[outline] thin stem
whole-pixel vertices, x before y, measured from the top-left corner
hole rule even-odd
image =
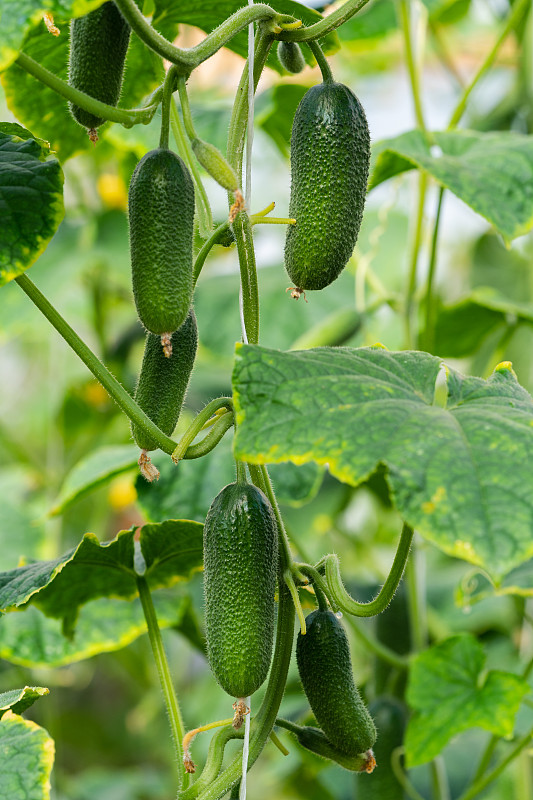
[[[233,406],[232,399],[228,397],[215,398],[215,399],[206,405],[202,411],[197,415],[172,452],[172,460],[176,463],[183,459],[189,447],[204,425],[218,410],[224,407],[230,411],[233,417]]]
[[[391,765],[395,776],[404,790],[412,800],[426,800],[415,788],[410,781],[400,761],[401,758],[405,751],[404,747],[398,747],[392,752],[391,759]]]
[[[347,613],[355,616],[366,617],[374,616],[382,612],[389,605],[401,579],[407,562],[414,532],[410,526],[404,522],[397,550],[388,576],[381,590],[374,600],[366,603],[357,602],[349,595],[342,582],[338,557],[334,554],[327,555],[323,561],[325,567],[325,575],[330,595],[338,607]]]
[[[317,600],[319,610],[324,612],[328,611],[328,606],[326,596],[324,592],[323,593],[316,583],[314,586],[315,596]]]
[[[198,216],[199,228],[200,235],[204,237],[209,236],[213,227],[213,221],[211,209],[207,193],[201,179],[196,160],[193,154],[189,140],[185,132],[183,122],[178,112],[174,99],[172,98],[170,109],[171,113],[171,128],[179,153],[186,162],[194,181],[195,187],[195,197]]]
[[[132,422],[146,434],[155,440],[159,448],[166,453],[172,453],[176,447],[176,443],[159,429],[140,408],[124,388],[113,376],[104,365],[76,333],[29,278],[26,274],[16,277],[16,282],[84,363]]]
[[[322,74],[322,79],[324,83],[329,83],[334,81],[333,76],[329,65],[319,44],[315,41],[310,41],[308,45],[314,56]]]
[[[301,634],[306,635],[306,623],[305,618],[298,593],[291,570],[288,569],[284,571],[283,579],[290,592],[294,605],[300,628]]]
[[[424,132],[427,132],[423,112],[420,85],[420,77],[415,60],[415,56],[413,48],[410,14],[410,5],[409,0],[400,0],[399,4],[400,14],[400,21],[402,29],[406,53],[407,66],[409,74],[417,127]]]
[[[420,567],[419,560],[420,556],[419,552],[414,547],[412,556],[406,567],[405,575],[408,603],[409,622],[411,631],[413,646],[413,650],[418,651],[423,650],[427,644],[427,630],[426,617],[425,594],[420,584],[425,585],[425,577]]]
[[[192,786],[179,794],[179,800],[191,800],[199,795],[201,791],[206,790],[209,786],[219,774],[221,769],[224,755],[225,746],[230,740],[243,738],[244,732],[242,729],[237,732],[230,724],[216,733],[210,741],[208,753],[204,768],[201,774]]]
[[[178,80],[178,89],[184,125],[187,135],[192,142],[196,137],[196,133],[194,128],[186,86],[186,80],[182,75]]]
[[[444,761],[441,756],[437,756],[430,764],[432,781],[432,792],[433,800],[450,800],[450,791]]]
[[[247,484],[246,470],[245,463],[241,461],[236,461],[236,465],[237,481],[240,484]]]
[[[166,76],[163,90],[161,130],[159,147],[163,149],[168,149],[169,145],[170,111],[172,102],[172,96],[175,88],[176,76],[176,70],[174,66],[170,66]]]
[[[493,734],[490,738],[481,758],[474,776],[472,782],[475,783],[482,778],[482,777],[487,771],[496,747],[501,737],[497,735]]]
[[[191,444],[187,449],[182,457],[185,460],[190,460],[202,457],[206,455],[216,447],[229,429],[233,427],[234,423],[234,416],[231,411],[219,417],[214,423],[210,432],[199,442],[195,444]]]
[[[232,225],[232,230],[236,241],[240,270],[244,321],[247,341],[251,344],[257,344],[259,340],[259,295],[252,227],[249,216],[246,210],[242,210],[237,215]]]
[[[229,230],[229,221],[226,221],[218,226],[201,248],[196,257],[193,275],[193,285],[195,286],[207,258],[213,246],[218,243],[221,238]]]
[[[410,260],[409,275],[405,301],[405,328],[406,346],[408,350],[413,346],[412,321],[414,301],[417,285],[417,268],[422,240],[425,202],[428,180],[428,174],[424,171],[419,172],[418,193],[418,200],[415,226],[411,249]]]
[[[175,692],[156,614],[148,584],[143,576],[137,576],[136,580],[140,598],[147,626],[149,638],[158,672],[168,714],[176,756],[179,764],[178,775],[179,789],[183,786],[184,782],[188,782],[188,776],[183,767],[183,761],[182,740],[185,732],[177,697]]]
[[[382,643],[372,635],[353,618],[347,614],[345,620],[359,640],[382,661],[399,670],[404,671],[408,668],[408,658],[400,655]]]
[[[425,300],[425,319],[424,346],[427,351],[431,353],[434,343],[434,320],[435,314],[433,290],[436,270],[438,246],[438,240],[444,191],[444,187],[440,186],[437,207],[434,224],[432,239]]]
[[[260,3],[245,7],[236,12],[213,31],[200,43],[194,47],[186,49],[177,48],[169,42],[148,23],[137,6],[135,0],[116,0],[116,4],[119,8],[122,14],[138,37],[150,48],[164,58],[180,67],[184,74],[189,74],[191,70],[213,55],[237,34],[251,23],[271,20],[274,25],[283,20],[283,16],[267,5]]]
[[[280,33],[276,35],[276,39],[302,42],[320,38],[332,32],[361,10],[370,0],[348,0],[342,6],[318,22],[308,27],[290,31],[290,34],[286,34]]]
[[[134,109],[120,109],[97,100],[70,85],[24,53],[20,52],[15,63],[20,67],[66,99],[88,112],[107,120],[120,123],[127,127],[131,127],[136,124],[149,122],[154,115],[159,101],[160,90],[156,90],[150,98],[151,103],[144,108]]]
[[[262,475],[265,489],[264,490],[273,508],[277,521],[280,532],[280,540],[282,551],[281,555],[283,568],[292,567],[293,562],[289,542],[281,515],[280,509],[275,496],[271,480],[266,467],[260,464],[259,469]]]
[[[270,738],[273,743],[280,752],[285,756],[289,755],[289,751],[284,745],[276,734],[273,729],[270,734]]]
[[[520,753],[530,743],[533,738],[533,730],[531,730],[517,742],[515,746],[503,760],[489,773],[485,777],[481,777],[476,781],[460,796],[459,800],[471,800],[484,790],[491,783],[500,776],[505,769]]]
[[[456,127],[463,115],[469,98],[473,90],[479,82],[491,68],[501,46],[511,31],[515,28],[530,5],[531,0],[516,0],[508,17],[503,27],[492,48],[481,65],[469,84],[464,90],[451,116],[448,128],[450,130]]]

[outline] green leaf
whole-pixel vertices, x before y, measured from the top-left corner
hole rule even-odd
[[[136,467],[138,458],[138,450],[130,445],[104,446],[93,451],[80,460],[67,475],[49,515],[56,515],[62,513],[75,502],[101,486],[106,484],[115,477]]]
[[[196,26],[208,34],[234,13],[243,7],[243,3],[238,0],[155,0],[155,8],[153,19],[155,25],[161,24],[164,20]],[[290,15],[302,20],[305,26],[310,26],[318,21],[323,17],[318,12],[292,0],[277,0],[274,6],[277,13]],[[226,45],[229,49],[246,58],[248,49],[247,31],[245,30],[233,37]],[[331,55],[339,49],[338,35],[334,32],[318,40],[327,55]],[[279,72],[284,72],[276,56],[275,47],[267,59],[267,65]],[[304,46],[303,51],[306,59],[310,64],[315,63],[308,48]]]
[[[2,769],[0,769],[0,797],[21,800],[50,800],[50,777],[55,756],[54,743],[46,731],[33,722],[24,719],[8,711],[0,722],[0,752],[2,756]]]
[[[438,312],[435,327],[435,350],[443,357],[461,358],[476,352],[493,329],[502,325],[515,325],[519,323],[533,324],[533,305],[526,303],[518,303],[509,300],[490,287],[480,287],[471,292],[469,296],[452,305],[441,307]]]
[[[408,766],[413,767],[430,761],[439,754],[448,742],[459,733],[474,727],[480,727],[499,736],[510,736],[513,732],[514,719],[523,696],[530,691],[526,681],[514,674],[493,670],[484,673],[485,656],[482,646],[473,636],[467,634],[452,637],[417,655],[411,662],[407,692],[408,703],[416,712],[409,722],[405,742]]]
[[[427,171],[439,184],[449,189],[474,210],[488,220],[507,242],[529,231],[533,225],[533,137],[507,131],[490,133],[462,130],[450,132],[436,132],[427,137],[420,131],[410,131],[394,138],[377,142],[372,151],[374,165],[369,190],[397,174],[415,168]]]
[[[22,612],[3,615],[0,626],[0,658],[12,663],[31,668],[63,666],[92,657],[100,653],[114,651],[125,647],[146,632],[146,623],[139,598],[129,602],[110,598],[99,598],[80,608],[74,637],[64,637],[61,621],[45,616],[38,608],[30,606]],[[160,628],[171,627],[179,628],[187,622],[190,612],[190,601],[188,597],[178,597],[175,590],[157,590],[152,595]]]
[[[11,711],[15,714],[21,714],[31,706],[37,700],[41,697],[49,694],[49,689],[45,687],[33,687],[25,686],[24,688],[0,693],[0,720],[7,711]]]
[[[118,597],[130,599],[137,595],[135,566],[146,575],[152,589],[170,585],[180,579],[187,578],[202,565],[202,524],[185,520],[168,520],[158,525],[145,526],[140,533],[140,554],[135,554],[134,545],[135,530],[121,531],[113,541],[101,544],[93,533],[85,534],[79,546],[55,561],[37,562],[0,574],[0,610],[12,610],[30,601],[36,603],[48,616],[63,619],[65,631],[72,633],[79,607],[97,597]]]
[[[0,208],[2,219],[2,236],[0,242],[0,286],[21,274],[36,260],[54,234],[64,215],[63,194],[63,174],[59,162],[55,159],[45,160],[49,153],[49,147],[40,140],[35,140],[29,132],[18,128],[14,131],[12,123],[0,123]]]
[[[533,511],[532,463],[533,443],[533,402],[505,362],[487,380],[468,378],[449,368],[447,406],[433,405],[436,379],[441,366],[440,359],[422,352],[390,352],[380,347],[323,349],[285,353],[254,346],[238,345],[233,379],[234,399],[237,414],[236,457],[256,464],[290,460],[298,464],[313,461],[328,465],[332,475],[355,486],[384,464],[396,507],[406,521],[445,552],[484,567],[496,583],[509,571],[532,556],[531,522]]]

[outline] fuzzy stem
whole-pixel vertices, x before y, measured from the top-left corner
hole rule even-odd
[[[399,8],[400,18],[405,47],[407,65],[409,74],[417,127],[424,132],[427,131],[424,119],[420,85],[420,77],[415,60],[415,55],[413,50],[412,35],[410,20],[410,5],[409,0],[400,0]]]
[[[206,455],[216,447],[229,429],[233,427],[234,423],[234,416],[231,411],[219,417],[213,424],[210,432],[198,443],[189,445],[181,458],[187,460],[197,459]]]
[[[331,83],[334,79],[329,65],[319,44],[315,41],[310,41],[308,45],[314,56],[322,74],[322,79],[324,83]]]
[[[422,240],[424,213],[428,176],[426,172],[422,170],[419,174],[417,213],[413,240],[411,249],[409,275],[405,301],[405,326],[406,346],[409,350],[413,345],[412,321],[414,301],[417,285],[417,268]]]
[[[162,115],[160,139],[159,147],[163,149],[168,149],[169,145],[169,134],[170,122],[171,106],[173,98],[172,96],[175,88],[176,76],[176,70],[174,66],[171,66],[166,75],[163,91],[162,108]]]
[[[300,42],[309,41],[320,38],[334,31],[362,9],[370,0],[348,0],[344,4],[326,17],[314,24],[306,28],[300,28],[296,30],[292,30],[286,34],[280,33],[276,35],[276,39]]]
[[[195,438],[202,429],[205,423],[220,409],[224,407],[229,410],[233,418],[233,406],[232,399],[228,397],[219,397],[208,403],[200,413],[195,418],[174,449],[171,455],[174,462],[177,463],[184,458],[187,451]]]

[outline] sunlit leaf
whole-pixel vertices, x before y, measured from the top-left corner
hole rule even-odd
[[[26,686],[23,688],[0,693],[0,720],[7,711],[11,711],[15,714],[21,714],[31,706],[36,700],[45,695],[49,694],[49,689],[44,687],[32,687]]]
[[[54,743],[45,730],[36,724],[8,711],[0,721],[0,752],[2,760],[0,772],[0,797],[24,800],[50,800],[50,778],[55,754]]]

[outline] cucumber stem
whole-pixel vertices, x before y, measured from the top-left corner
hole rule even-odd
[[[143,576],[138,575],[136,579],[138,591],[146,621],[149,638],[158,672],[168,714],[176,756],[179,764],[178,775],[178,787],[187,786],[189,778],[183,766],[182,740],[184,736],[184,727],[178,702],[172,680],[159,626],[148,583]]]
[[[206,422],[220,409],[224,407],[229,410],[233,418],[233,406],[232,399],[228,397],[220,397],[213,400],[205,406],[203,410],[198,414],[180,440],[178,444],[171,453],[173,461],[176,463],[184,458],[187,450]],[[218,422],[212,427],[215,428]]]
[[[221,237],[229,228],[229,221],[226,221],[218,226],[203,245],[196,257],[193,274],[193,286],[195,286],[208,255],[214,245],[217,244]]]
[[[188,137],[192,141],[197,138],[192,118],[186,86],[186,81],[185,77],[181,76],[178,79],[178,89],[184,126]]]
[[[202,440],[195,444],[191,444],[186,450],[182,457],[183,460],[193,460],[205,456],[217,446],[229,429],[233,427],[234,423],[234,417],[232,412],[228,412],[218,417],[212,426],[211,430]]]
[[[291,30],[286,34],[280,33],[276,35],[276,39],[281,40],[287,40],[299,42],[305,42],[321,38],[332,32],[361,10],[370,0],[348,0],[344,4],[333,12],[316,23],[306,28],[302,27],[296,30]]]
[[[434,346],[435,322],[434,296],[433,292],[437,261],[438,244],[438,240],[442,208],[444,193],[445,189],[441,185],[439,192],[433,230],[425,298],[425,325],[423,337],[423,346],[428,352],[432,352]]]
[[[146,434],[155,440],[159,448],[168,454],[172,453],[176,447],[176,443],[159,429],[140,408],[134,400],[60,314],[27,276],[23,274],[14,279],[21,288],[88,368],[130,420]]]
[[[332,83],[334,80],[332,72],[329,65],[319,44],[315,41],[310,41],[307,45],[313,54],[320,69],[322,76],[323,83]]]
[[[246,484],[247,482],[246,470],[245,463],[241,461],[236,460],[237,483],[242,484]]]
[[[162,114],[161,129],[159,147],[162,149],[168,149],[169,145],[169,136],[172,96],[175,89],[176,77],[176,70],[175,66],[171,66],[168,71],[164,83],[162,105]]]

